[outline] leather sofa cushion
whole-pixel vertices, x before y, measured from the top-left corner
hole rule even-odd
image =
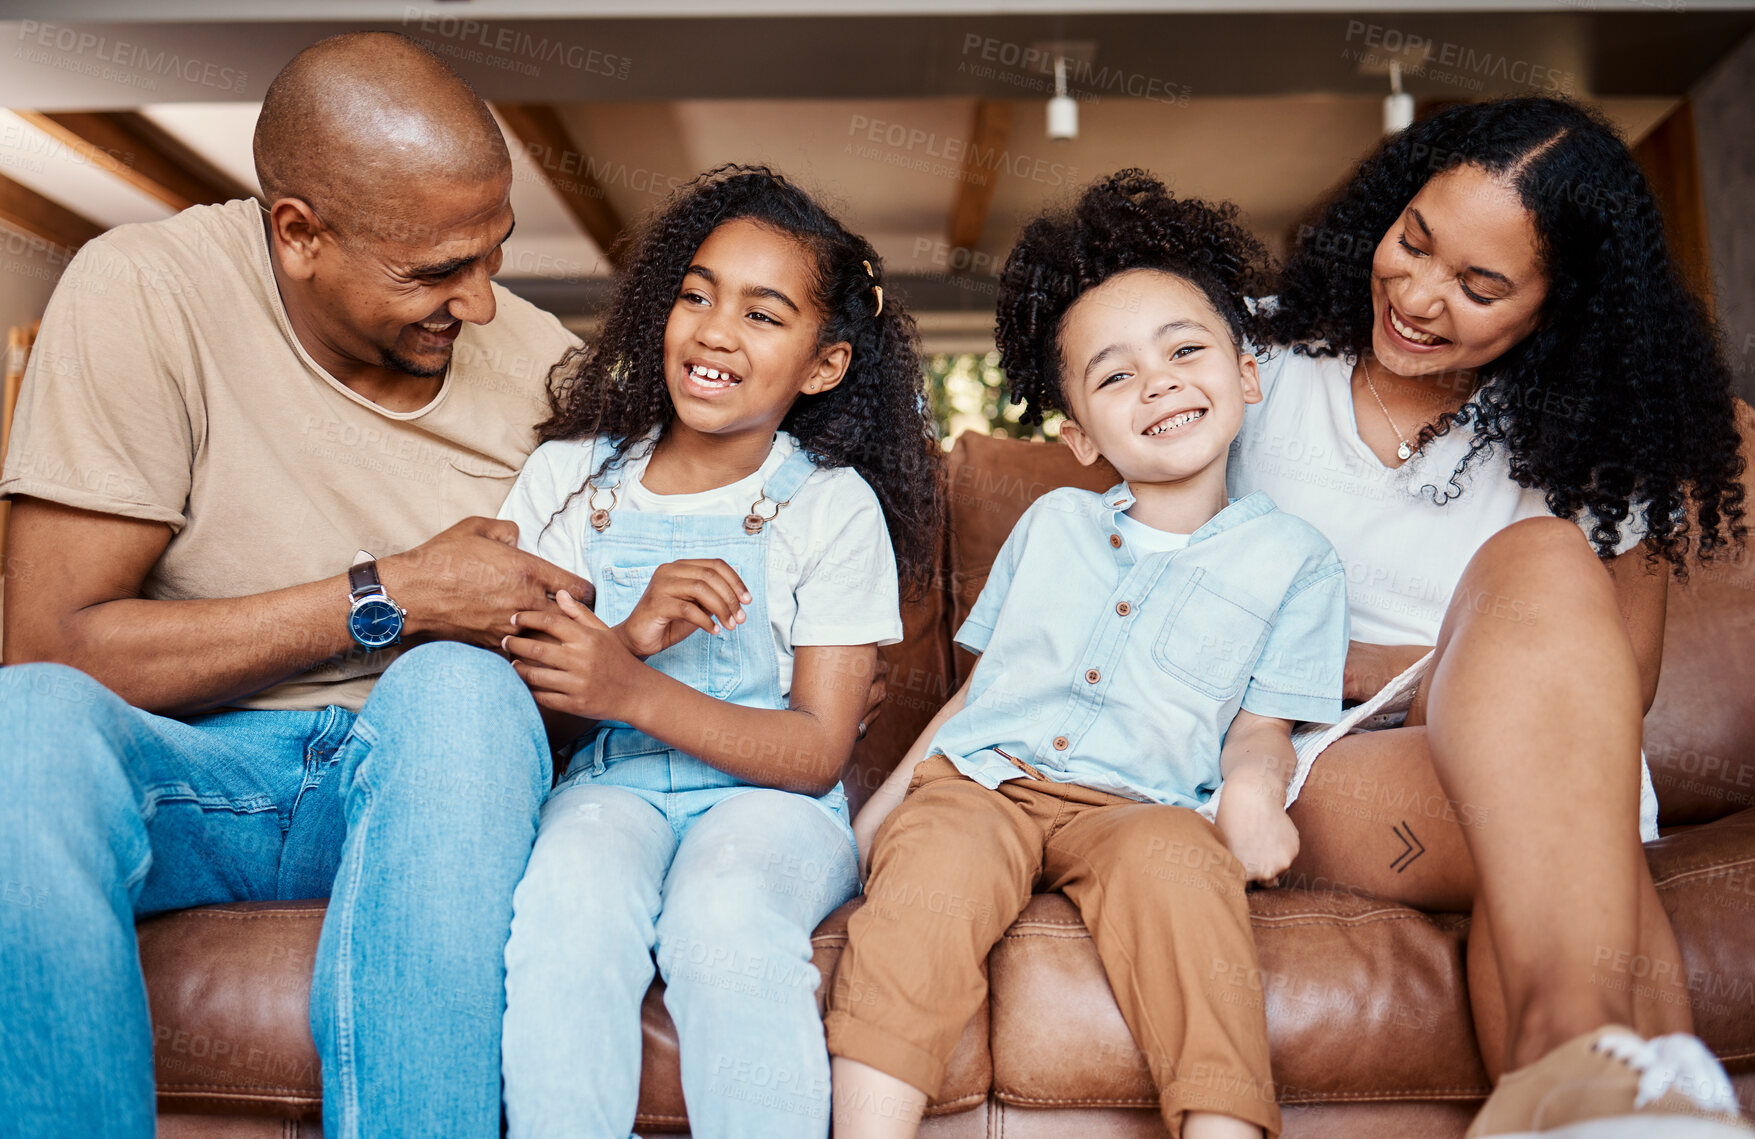
[[[1755,667],[1755,549],[1735,561],[1721,557],[1708,565],[1691,567],[1689,583],[1670,585],[1662,673],[1656,699],[1645,720],[1644,742],[1664,825],[1709,821],[1755,805]],[[1739,400],[1738,411],[1749,506],[1755,510],[1755,411]]]
[[[1257,975],[1223,967],[1207,981],[1248,1001],[1265,991],[1278,1096],[1283,1103],[1354,1099],[1469,1099],[1484,1095],[1489,1085],[1477,1053],[1466,1003],[1461,949],[1467,920],[1453,915],[1425,915],[1411,909],[1339,892],[1270,889],[1250,892],[1251,915],[1262,967]],[[1019,1106],[1095,1105],[1149,1108],[1157,1103],[1148,1069],[1116,1007],[1094,947],[1073,905],[1059,894],[1035,897],[990,957],[996,1097]],[[1355,1042],[1345,1049],[1333,1047],[1337,1039]]]
[[[1733,1072],[1755,1070],[1755,963],[1750,950],[1755,944],[1755,811],[1754,807],[1707,825],[1676,832],[1646,846],[1648,863],[1682,951],[1684,980],[1698,1033]],[[1608,958],[1594,963],[1596,974],[1608,984],[1637,984],[1651,973],[1649,961]]]
[[[1461,955],[1467,920],[1457,915],[1432,915],[1343,893],[1289,889],[1251,892],[1251,911],[1262,962],[1261,978],[1235,978],[1240,985],[1265,984],[1275,1070],[1283,1103],[1475,1098],[1488,1088],[1470,1028]],[[166,1109],[316,1118],[320,1111],[318,1065],[306,1018],[310,975],[323,910],[321,902],[246,903],[178,912],[141,922],[138,939],[153,1015],[160,1103]],[[1056,894],[1036,898],[990,957],[991,1000],[966,1030],[935,1110],[954,1112],[986,1101],[988,1090],[1020,1108],[1083,1105],[1148,1108],[1154,1101],[1143,1063],[1113,1003],[1096,954],[1070,903]],[[1735,1073],[1755,1067],[1755,886],[1755,809],[1668,836],[1646,847],[1649,863],[1681,945],[1699,1033]],[[646,1064],[642,1085],[641,1124],[655,1130],[681,1125],[675,1035],[656,988],[644,1005]],[[851,901],[826,919],[813,939],[815,965],[830,978],[843,946]],[[1600,964],[1604,977],[1640,980],[1647,965],[1610,959]]]
[[[138,923],[137,935],[153,1025],[155,1065],[161,1111],[231,1111],[313,1119],[320,1118],[321,1092],[319,1065],[308,1021],[310,981],[325,905],[322,901],[240,903],[181,911]]]
[[[1067,1139],[1166,1139],[1167,1134],[1156,1109],[1068,1107],[1057,1108],[1023,1107],[991,1099],[979,1108],[953,1116],[929,1118],[920,1131],[921,1139]],[[1330,1103],[1317,1106],[1288,1106],[1282,1109],[1283,1139],[1458,1139],[1462,1136],[1478,1105],[1473,1103]]]
[[[942,546],[935,578],[921,598],[902,602],[903,641],[878,651],[888,670],[885,677],[886,697],[879,715],[869,725],[866,737],[858,742],[842,774],[850,810],[856,813],[892,770],[953,691],[948,602],[946,552]]]
[[[947,467],[950,537],[948,635],[953,636],[980,594],[1000,548],[1023,512],[1041,495],[1064,485],[1095,491],[1106,490],[1121,480],[1110,464],[1101,460],[1091,467],[1081,466],[1065,446],[983,436],[966,432],[956,438]],[[967,678],[974,657],[960,649],[955,649],[955,688]]]

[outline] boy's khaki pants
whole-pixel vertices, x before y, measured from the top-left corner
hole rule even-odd
[[[1115,998],[1158,1088],[1162,1117],[1173,1136],[1180,1136],[1184,1112],[1206,1111],[1235,1116],[1278,1135],[1281,1120],[1272,1090],[1264,1006],[1244,889],[1244,872],[1210,823],[1190,809],[1138,802],[1075,785],[1050,782],[1014,760],[1029,775],[987,790],[937,754],[920,763],[906,796],[875,836],[865,903],[849,920],[849,940],[831,987],[827,1032],[830,1053],[867,1064],[932,1095],[939,1088],[958,1039],[985,997],[987,954],[1036,891],[1061,891],[1078,907],[1100,955]]]

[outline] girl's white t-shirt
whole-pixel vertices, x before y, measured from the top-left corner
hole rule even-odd
[[[1460,426],[1431,441],[1398,469],[1384,466],[1359,436],[1350,382],[1355,360],[1344,356],[1312,357],[1278,346],[1268,354],[1256,351],[1264,400],[1248,407],[1228,460],[1228,492],[1233,498],[1264,490],[1280,508],[1315,525],[1331,542],[1346,567],[1352,638],[1364,643],[1434,645],[1445,612],[1469,559],[1490,536],[1518,520],[1551,515],[1541,489],[1520,487],[1512,478],[1501,444],[1478,456],[1462,475],[1453,477],[1471,442],[1473,430]],[[1528,602],[1518,598],[1484,597],[1474,603],[1509,620],[1534,619]],[[1629,518],[1615,552],[1636,546],[1642,534]]]
[[[789,694],[796,645],[892,645],[902,638],[896,561],[881,506],[868,484],[851,468],[818,468],[765,528],[772,543],[768,560],[767,609],[779,660],[780,691]],[[588,579],[585,543],[596,536],[589,522],[588,492],[569,499],[593,475],[608,452],[606,440],[550,440],[532,452],[498,515],[519,525],[519,547]],[[651,449],[638,444],[622,471],[615,512],[629,511],[745,517],[768,479],[798,447],[794,437],[778,431],[771,451],[757,471],[735,483],[693,494],[661,495],[649,491],[642,482]]]

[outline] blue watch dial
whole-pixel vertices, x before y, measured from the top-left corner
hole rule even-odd
[[[377,649],[393,644],[399,639],[403,624],[403,616],[398,607],[384,597],[365,598],[357,603],[349,614],[349,629],[356,642],[369,649]]]

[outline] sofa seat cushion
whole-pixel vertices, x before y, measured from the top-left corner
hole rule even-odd
[[[1644,723],[1644,746],[1660,808],[1661,825],[1708,822],[1755,804],[1755,685],[1748,681],[1755,673],[1755,547],[1734,558],[1722,553],[1707,565],[1691,563],[1688,583],[1669,583],[1660,684]],[[1755,410],[1739,399],[1736,406],[1744,469],[1742,482],[1751,502],[1755,502]]]
[[[1648,864],[1682,951],[1685,986],[1697,1033],[1733,1072],[1755,1071],[1755,908],[1755,808],[1749,808],[1709,824],[1673,832],[1646,846]],[[1622,987],[1647,983],[1654,967],[1638,957],[1621,959],[1605,952],[1595,963],[1595,980]]]
[[[1458,915],[1433,915],[1344,893],[1286,889],[1251,892],[1251,913],[1262,961],[1259,976],[1217,962],[1211,982],[1250,996],[1265,987],[1273,1058],[1281,1103],[1478,1099],[1487,1086],[1470,1027],[1461,954],[1468,921]],[[221,1112],[312,1119],[320,1114],[320,1073],[308,1025],[308,997],[323,902],[240,903],[188,910],[141,921],[138,936],[153,1019],[160,1105],[166,1111]],[[951,1115],[987,1101],[988,1092],[1020,1108],[1092,1105],[1146,1109],[1155,1102],[1144,1064],[1115,1007],[1093,946],[1072,905],[1059,895],[1035,898],[989,959],[991,997],[964,1034],[933,1112]],[[1735,1073],[1755,1071],[1755,879],[1755,808],[1709,824],[1673,833],[1647,846],[1648,862],[1679,938],[1699,1034]],[[654,1131],[683,1127],[674,1031],[656,986],[645,1002],[641,1126]],[[813,938],[816,965],[826,979],[834,974],[855,900],[830,915]],[[1650,978],[1649,962],[1610,959],[1597,963],[1602,983],[1633,985]]]
[[[999,550],[1021,516],[1038,497],[1064,485],[1101,493],[1121,480],[1109,462],[1099,459],[1091,468],[1080,465],[1068,447],[965,433],[958,435],[947,461],[948,501],[947,510],[950,535],[947,633],[952,637],[978,600]],[[954,675],[949,686],[953,692],[968,678],[974,658],[965,649],[954,649]]]
[[[326,903],[320,901],[238,903],[185,910],[139,922],[137,935],[153,1025],[156,1077],[161,1111],[258,1113],[313,1120],[321,1117],[321,1072],[308,1020],[310,981]]]
[[[1217,961],[1202,982],[1227,997],[1250,1003],[1266,997],[1278,1098],[1285,1103],[1375,1099],[1475,1099],[1488,1091],[1464,997],[1462,944],[1467,922],[1453,915],[1426,915],[1408,908],[1336,892],[1272,890],[1250,892],[1251,915],[1262,964],[1257,971],[1237,962]],[[1157,1103],[1149,1071],[1116,1007],[1094,946],[1072,903],[1059,894],[1035,897],[990,957],[995,1096],[1016,1106],[1149,1107]]]

